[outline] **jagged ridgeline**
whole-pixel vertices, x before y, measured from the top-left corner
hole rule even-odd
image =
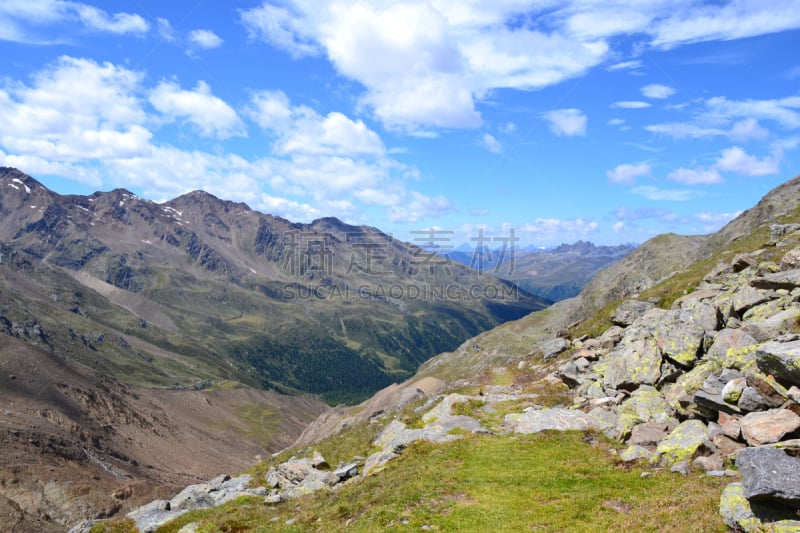
[[[0,281],[2,313],[1,328],[66,358],[73,358],[127,382],[152,386],[206,387],[229,381],[290,393],[301,391],[317,393],[332,402],[358,400],[394,381],[409,377],[427,359],[503,322],[545,307],[549,302],[526,293],[510,283],[449,262],[370,227],[347,225],[332,217],[301,225],[196,191],[162,204],[144,200],[122,189],[85,196],[61,196],[16,169],[0,168]]]

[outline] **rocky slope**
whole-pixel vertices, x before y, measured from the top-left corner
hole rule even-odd
[[[333,435],[352,424],[369,423],[389,409],[396,413],[373,441],[373,454],[331,470],[322,457],[292,458],[271,468],[264,479],[252,480],[260,488],[237,493],[255,495],[271,505],[319,491],[336,491],[343,482],[352,483],[358,477],[380,476],[385,465],[400,458],[411,443],[422,440],[434,443],[452,442],[470,434],[524,434],[563,430],[596,431],[625,444],[617,455],[619,462],[639,462],[680,474],[732,478],[720,497],[720,515],[725,524],[737,531],[793,531],[799,529],[800,491],[800,345],[800,224],[774,225],[768,247],[738,255],[715,266],[691,292],[676,300],[668,310],[645,300],[626,300],[616,307],[612,317],[614,324],[596,337],[560,340],[561,355],[538,353],[519,360],[511,366],[494,366],[482,375],[513,375],[511,385],[489,385],[477,377],[449,385],[430,378],[417,378],[359,406],[335,427],[327,415],[314,424]],[[154,531],[157,525],[191,510],[211,506],[215,496],[187,506],[180,494],[171,501],[156,502],[130,515],[141,531]],[[545,407],[539,403],[545,396],[530,389],[530,383],[555,383],[560,381],[572,389],[563,406]],[[420,420],[412,426],[402,420],[397,409],[414,403]],[[507,412],[500,425],[491,422],[502,404]],[[297,447],[316,441],[312,432],[306,432]]]
[[[388,390],[356,408],[326,413],[307,429],[297,446],[305,446],[359,424],[366,425],[389,418],[373,443],[371,455],[354,461],[362,476],[380,475],[384,465],[397,459],[413,441],[446,442],[485,432],[523,434],[574,429],[599,432],[623,444],[616,456],[621,463],[634,462],[685,475],[733,478],[720,496],[720,520],[736,531],[793,531],[798,529],[800,453],[800,227],[800,182],[798,178],[784,184],[715,235],[695,237],[660,236],[596,277],[580,296],[478,336],[452,352],[429,360],[414,379]],[[339,481],[321,482],[310,459],[279,464],[265,479],[255,481],[271,503],[317,490],[335,490]],[[572,391],[553,403],[546,391],[560,383]],[[416,404],[413,426],[397,409]],[[496,423],[500,405],[505,413],[500,424]],[[593,329],[597,333],[577,336],[573,333]]]

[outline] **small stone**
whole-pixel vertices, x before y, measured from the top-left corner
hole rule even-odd
[[[752,387],[746,387],[742,392],[742,393],[737,404],[741,411],[746,412],[758,411],[767,408],[769,406],[766,400]]]
[[[721,471],[723,468],[723,459],[721,455],[715,454],[714,455],[697,457],[692,463],[693,466],[706,472],[713,471]]]
[[[736,405],[744,389],[747,385],[745,377],[741,377],[730,380],[726,383],[721,392],[724,401],[730,404]]]
[[[331,468],[326,460],[319,452],[315,450],[311,459],[311,466],[316,469],[321,470]]]
[[[740,418],[736,416],[733,416],[723,412],[719,413],[718,421],[722,434],[735,440],[739,438],[741,434]]]
[[[685,461],[680,461],[674,464],[670,468],[670,473],[678,473],[685,476],[689,475],[690,471],[690,465],[688,460],[683,460]]]
[[[737,442],[729,437],[724,435],[718,435],[712,439],[712,443],[724,456],[730,456],[747,446],[743,443]]]

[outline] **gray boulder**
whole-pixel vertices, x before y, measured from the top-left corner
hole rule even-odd
[[[611,354],[595,366],[595,370],[603,375],[603,386],[607,389],[615,389],[634,390],[643,384],[653,385],[659,380],[662,357],[653,337],[645,336],[641,338],[631,339],[626,335],[622,342],[617,346]]]
[[[616,325],[623,327],[629,326],[651,309],[654,308],[654,304],[649,302],[645,302],[634,300],[627,300],[622,303],[615,311],[611,318],[612,322]]]
[[[794,329],[800,316],[800,308],[796,307],[790,307],[778,313],[765,318],[762,320],[751,320],[745,321],[740,328],[759,342],[768,342]]]
[[[770,342],[763,345],[756,351],[756,361],[758,366],[761,371],[768,375],[772,375],[780,382],[789,386],[794,385],[800,385],[800,341],[794,341],[785,343],[775,342]]]
[[[668,359],[681,366],[687,368],[694,366],[696,360],[701,351],[705,335],[705,328],[690,313],[670,310],[659,320],[651,323],[649,327],[650,332],[662,354]]]
[[[772,500],[787,505],[800,506],[800,459],[789,456],[784,451],[770,447],[746,448],[739,453],[736,463],[742,473],[743,495],[750,500]]]
[[[544,357],[544,361],[548,361],[554,358],[558,355],[563,352],[569,347],[569,343],[566,339],[560,338],[556,338],[544,342],[538,345],[535,351],[541,351]]]
[[[751,286],[763,289],[784,289],[791,290],[800,286],[800,269],[794,269],[778,272],[765,274],[764,276],[751,280]]]

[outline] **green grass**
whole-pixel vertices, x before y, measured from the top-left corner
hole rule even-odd
[[[672,531],[721,532],[726,530],[718,516],[719,494],[728,480],[691,475],[687,477],[659,471],[643,478],[639,467],[624,467],[615,463],[605,444],[587,445],[584,433],[570,432],[517,437],[472,436],[447,445],[415,444],[379,474],[346,486],[334,493],[324,493],[272,506],[252,499],[184,516],[158,531],[174,533],[187,523],[199,522],[201,532],[236,531],[338,532],[415,531],[426,525],[441,531],[491,531],[495,532],[542,531]]]

